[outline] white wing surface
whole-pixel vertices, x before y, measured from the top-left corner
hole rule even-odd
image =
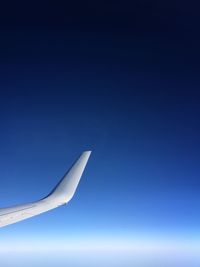
[[[92,151],[84,151],[79,158],[61,180],[51,193],[46,197],[38,201],[22,205],[15,206],[7,208],[0,208],[0,226],[1,227],[29,218],[50,210],[58,207],[65,204],[70,201],[74,194],[84,170],[90,155]]]

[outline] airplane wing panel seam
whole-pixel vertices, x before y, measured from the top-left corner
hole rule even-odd
[[[19,212],[30,209],[36,207],[36,205],[33,205],[27,208],[20,209],[10,212],[5,213],[0,215],[0,217],[7,215],[8,215]]]

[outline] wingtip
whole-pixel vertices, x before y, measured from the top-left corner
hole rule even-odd
[[[84,151],[81,156],[88,160],[90,157],[92,151],[88,150],[86,151]]]
[[[90,155],[92,152],[91,150],[87,150],[82,153]]]

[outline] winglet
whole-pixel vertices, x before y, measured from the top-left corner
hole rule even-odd
[[[53,190],[46,198],[46,199],[55,201],[55,200],[63,204],[69,202],[73,196],[75,192],[79,182],[87,163],[91,153],[91,151],[84,151],[78,159],[64,176],[58,184]]]

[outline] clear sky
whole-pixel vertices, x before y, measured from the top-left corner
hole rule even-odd
[[[24,4],[4,7],[0,19],[0,170],[0,191],[2,207],[36,200],[48,194],[79,154],[85,150],[92,150],[91,157],[75,196],[67,206],[16,224],[0,229],[0,254],[5,266],[27,266],[27,262],[32,262],[32,266],[54,266],[58,259],[60,266],[65,266],[66,261],[71,266],[146,266],[170,266],[199,266],[200,228],[200,138],[199,44],[198,13],[194,5],[189,7],[177,1],[162,3],[143,1],[116,3],[98,3],[93,1],[69,6],[61,4]]]

